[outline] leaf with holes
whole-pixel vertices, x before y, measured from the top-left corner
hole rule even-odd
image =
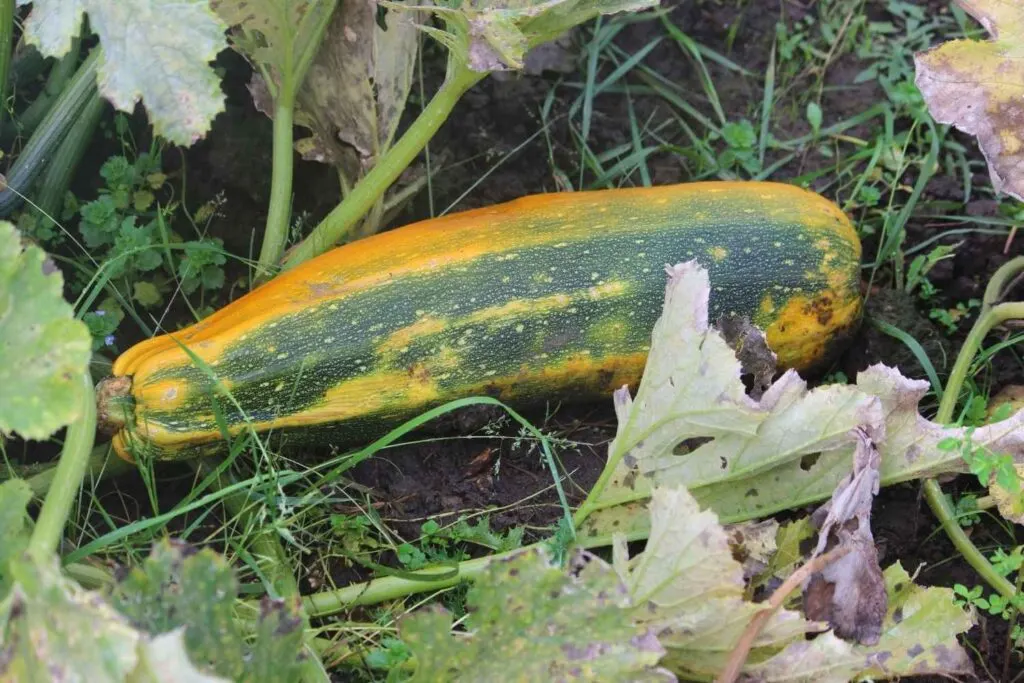
[[[1024,4],[1007,0],[957,0],[957,4],[979,21],[992,38],[988,41],[954,40],[916,55],[916,82],[932,115],[941,123],[951,124],[976,137],[987,160],[994,188],[1024,201]]]
[[[147,632],[158,636],[184,628],[184,642],[192,660],[224,677],[261,683],[297,680],[302,627],[297,604],[266,600],[262,605],[253,644],[247,647],[235,616],[235,598],[239,586],[231,567],[223,557],[208,549],[197,552],[186,544],[164,540],[154,545],[149,557],[111,589],[111,603],[122,613]]]
[[[728,536],[713,512],[702,510],[685,488],[659,489],[653,492],[649,512],[651,532],[644,551],[628,560],[624,538],[614,546],[614,564],[626,582],[635,607],[631,616],[639,624],[651,629],[668,651],[664,664],[687,679],[711,678],[721,670],[750,620],[766,606],[746,600],[743,567],[733,558]],[[757,661],[776,652],[794,640],[824,629],[823,625],[807,621],[795,612],[780,610],[768,621],[755,642],[750,661]]]
[[[586,517],[580,532],[590,538],[607,537],[612,530],[627,532],[630,538],[643,538],[646,517],[620,509],[648,498],[653,487],[686,486],[698,501],[714,510],[724,522],[738,522],[826,499],[850,469],[858,427],[870,427],[881,457],[880,474],[883,485],[967,469],[958,451],[941,450],[938,443],[949,438],[967,439],[966,430],[934,424],[919,415],[918,404],[928,389],[928,382],[907,379],[894,369],[878,364],[859,374],[856,385],[827,385],[809,391],[795,371],[787,371],[756,400],[746,394],[740,362],[719,333],[708,325],[708,274],[696,264],[681,264],[671,269],[664,311],[653,332],[651,352],[635,401],[625,388],[615,393],[618,430],[609,450],[607,485],[593,492],[582,508]],[[1024,410],[1009,419],[972,431],[971,444],[1024,459]]]
[[[956,636],[973,627],[973,615],[955,605],[951,588],[917,586],[898,562],[885,570],[884,579],[889,601],[878,644],[871,646],[852,646],[829,632],[808,641],[795,642],[769,660],[748,665],[744,672],[753,680],[763,680],[778,683],[839,683],[863,679],[886,680],[915,675],[934,675],[954,680],[973,678],[973,670],[968,653],[956,642]]]
[[[630,623],[631,604],[626,588],[611,567],[597,558],[581,552],[576,555],[570,573],[553,563],[543,547],[534,547],[507,558],[492,560],[467,597],[466,637],[451,635],[452,615],[440,608],[426,608],[399,621],[399,635],[416,657],[416,672],[411,681],[472,680],[530,681],[579,679],[580,672],[589,672],[591,680],[669,681],[675,678],[656,665],[664,651],[648,628]]]

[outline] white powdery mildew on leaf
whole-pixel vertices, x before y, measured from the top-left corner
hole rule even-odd
[[[967,439],[968,429],[944,426],[926,419],[919,414],[919,403],[930,387],[927,381],[904,378],[896,369],[877,364],[858,374],[857,387],[879,398],[882,404],[884,417],[883,431],[876,439],[882,456],[881,469],[882,481],[886,484],[945,473],[967,471],[967,466],[957,452],[946,451],[938,448],[939,443],[948,438],[963,440]],[[1009,454],[1018,462],[1024,462],[1024,409],[1005,420],[971,430],[971,443],[996,452]]]
[[[34,0],[32,11],[25,23],[25,37],[46,56],[60,56],[70,48],[71,37],[79,32],[83,12],[87,13],[91,28],[99,36],[102,55],[98,80],[101,93],[118,109],[130,113],[141,99],[149,112],[155,131],[175,144],[190,145],[207,134],[213,118],[224,109],[224,97],[210,63],[226,45],[226,25],[211,11],[208,0]]]
[[[452,57],[478,72],[486,72],[523,69],[525,56],[529,49],[543,43],[556,39],[574,27],[599,15],[643,10],[658,6],[660,0],[532,0],[518,1],[498,0],[493,2],[464,3],[457,9],[425,3],[414,7],[433,12],[445,20],[447,31],[441,31],[425,25],[421,28],[453,52]],[[407,9],[412,6],[380,0],[381,4],[391,9]]]
[[[700,487],[740,482],[821,452],[835,452],[854,443],[853,429],[865,423],[876,423],[882,418],[879,400],[849,386],[832,385],[809,391],[796,371],[788,371],[767,389],[758,402],[748,396],[741,378],[741,364],[720,334],[708,326],[708,275],[693,261],[671,268],[664,311],[652,335],[652,349],[635,401],[624,387],[614,395],[619,428],[609,450],[612,461],[621,458],[611,484],[601,499],[610,503],[641,498],[654,486],[685,486],[697,495]],[[684,456],[674,454],[675,446],[692,438],[703,441]]]
[[[438,605],[420,610],[399,620],[399,634],[416,658],[416,681],[467,680],[492,681],[589,680],[665,682],[677,680],[657,663],[665,651],[651,628],[630,622],[631,600],[625,585],[611,566],[594,556],[579,550],[570,560],[568,569],[552,562],[545,548],[536,546],[491,561],[468,593],[464,637],[452,637],[452,616]]]
[[[795,371],[786,372],[755,402],[745,392],[739,362],[718,331],[709,327],[707,303],[709,284],[706,272],[694,263],[671,267],[664,311],[654,329],[650,356],[635,400],[624,387],[614,395],[618,429],[608,457],[617,464],[612,479],[584,526],[584,533],[606,535],[612,520],[622,529],[619,506],[646,499],[653,486],[686,486],[696,499],[716,512],[724,523],[746,520],[828,498],[850,468],[858,428],[868,429],[881,457],[880,472],[883,485],[939,474],[967,471],[959,452],[939,449],[939,442],[949,437],[966,439],[966,430],[938,425],[920,416],[918,407],[929,383],[905,378],[895,369],[878,364],[859,374],[856,385],[829,385],[810,390]],[[1008,420],[973,430],[972,444],[1012,455],[1019,462],[1024,462],[1024,414],[1023,410]],[[639,518],[629,532],[636,538],[646,520]],[[675,453],[679,443],[687,447],[685,456]]]
[[[849,680],[867,678],[886,679],[912,675],[939,675],[953,679],[972,676],[973,670],[968,653],[956,642],[956,636],[973,626],[973,615],[955,605],[951,589],[917,586],[898,562],[885,570],[884,577],[889,603],[878,644],[871,646],[854,646],[838,638],[830,632],[805,642],[795,642],[765,661],[748,665],[745,670],[746,680],[776,683],[844,683]]]
[[[635,605],[632,614],[638,624],[653,629],[659,640],[670,651],[665,662],[675,671],[698,676],[712,676],[721,670],[751,618],[766,606],[744,600],[745,584],[742,567],[732,556],[727,535],[714,513],[699,508],[696,502],[684,488],[659,488],[654,490],[650,506],[651,533],[644,551],[628,561],[624,542],[616,543],[614,564],[625,579]],[[780,647],[808,633],[822,630],[822,625],[807,621],[794,612],[780,609],[767,623],[755,642],[757,648]]]

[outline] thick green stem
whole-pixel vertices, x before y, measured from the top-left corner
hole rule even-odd
[[[262,243],[256,279],[261,280],[269,277],[282,255],[287,241],[290,223],[292,186],[294,156],[293,141],[293,129],[294,95],[283,93],[275,105],[273,124],[273,163],[271,192],[265,231]]]
[[[545,545],[545,540],[516,550],[464,561],[453,567],[433,567],[405,573],[401,576],[389,576],[351,585],[332,591],[325,591],[305,596],[303,600],[307,615],[318,618],[331,615],[356,606],[375,604],[408,596],[414,594],[445,589],[478,578],[491,561],[508,557],[525,549]],[[578,536],[577,543],[580,548],[595,548],[609,545],[611,539],[605,535],[592,537]]]
[[[85,106],[66,137],[59,146],[37,187],[35,203],[41,226],[58,225],[65,199],[76,171],[92,140],[106,106],[106,100],[96,91],[91,99]]]
[[[238,519],[242,528],[251,528],[256,530],[248,546],[262,573],[267,578],[276,597],[283,598],[298,597],[300,593],[293,569],[273,529],[260,526],[260,521],[254,518],[249,495],[243,491],[226,495],[223,501],[229,513]],[[311,634],[308,614],[303,610],[301,616],[306,636],[305,648],[307,656],[302,669],[302,680],[306,683],[329,683],[330,679],[315,648],[310,644]],[[204,458],[190,463],[203,478],[215,472],[219,463],[219,458]],[[215,477],[212,484],[213,490],[220,490],[224,485],[220,477]]]
[[[8,73],[12,57],[14,24],[15,0],[0,0],[0,125],[6,112],[6,105],[8,89]]]
[[[97,77],[100,51],[97,47],[83,62],[17,158],[6,177],[6,186],[0,193],[0,216],[6,216],[20,207],[25,193],[47,166],[56,150],[68,133],[86,105],[94,98],[97,91]]]
[[[109,444],[105,443],[92,449],[86,466],[84,477],[101,480],[110,477],[115,477],[133,470],[135,466],[112,454]],[[42,499],[47,495],[56,477],[58,463],[48,463],[37,465],[31,465],[13,468],[12,471],[0,474],[0,481],[4,480],[8,475],[25,479],[32,490],[35,498]]]
[[[998,303],[1005,293],[1004,288],[1018,275],[1024,271],[1024,257],[1018,257],[1001,266],[992,277],[986,290],[980,315],[960,350],[955,364],[948,379],[936,417],[937,423],[946,424],[952,420],[961,389],[974,359],[986,336],[996,326],[1010,319],[1024,319],[1024,302]],[[930,479],[924,482],[925,498],[953,544],[965,559],[993,589],[1006,598],[1013,598],[1017,592],[1015,586],[1000,574],[974,544],[957,521],[956,513],[936,480]]]
[[[60,460],[56,468],[50,488],[41,509],[27,549],[37,562],[50,562],[59,547],[64,528],[72,506],[88,466],[96,429],[96,410],[93,395],[93,386],[89,374],[84,372],[80,380],[82,394],[79,400],[82,413],[78,419],[68,427]]]
[[[285,269],[290,269],[326,251],[343,239],[356,225],[423,149],[446,120],[463,94],[486,75],[463,66],[454,66],[440,89],[405,133],[365,177],[360,180],[342,203],[332,210],[310,234],[286,256],[283,265]]]
[[[274,93],[275,107],[273,126],[273,163],[271,193],[266,224],[256,276],[257,283],[273,275],[286,245],[290,226],[294,160],[293,137],[294,107],[307,72],[317,54],[338,0],[324,0],[309,6],[284,51],[285,57],[284,63],[279,65],[280,81]]]
[[[303,598],[306,613],[314,617],[321,617],[337,613],[345,609],[361,605],[375,604],[404,597],[412,594],[448,588],[476,578],[486,567],[490,561],[507,556],[512,553],[505,553],[464,561],[458,564],[457,568],[449,567],[427,568],[414,573],[414,579],[408,576],[390,576],[371,580],[364,583],[352,584],[340,589],[308,595]]]
[[[12,143],[17,136],[28,137],[36,130],[75,73],[80,60],[80,37],[74,37],[69,52],[53,65],[42,90],[30,104],[16,117],[0,126],[0,140],[5,144]]]

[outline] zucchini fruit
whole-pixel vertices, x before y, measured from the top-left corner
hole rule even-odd
[[[662,187],[535,195],[504,204],[424,221],[342,246],[283,274],[191,327],[136,344],[114,362],[113,376],[101,390],[100,408],[121,457],[187,458],[224,448],[223,436],[248,429],[321,444],[349,444],[381,435],[388,428],[435,405],[463,396],[488,394],[517,405],[556,400],[605,397],[618,386],[637,383],[646,361],[651,331],[664,303],[665,265],[695,259],[710,271],[710,316],[744,315],[764,330],[781,366],[805,370],[823,363],[861,319],[860,244],[856,231],[838,207],[818,195],[782,183],[706,182]]]

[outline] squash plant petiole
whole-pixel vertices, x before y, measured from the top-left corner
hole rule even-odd
[[[949,423],[952,419],[960,391],[975,357],[988,333],[999,324],[1011,320],[1024,320],[1024,301],[999,303],[1017,277],[1024,272],[1024,257],[1017,257],[1004,264],[993,275],[986,289],[980,314],[963,345],[948,379],[935,420],[942,424]],[[1016,587],[997,571],[959,525],[955,511],[935,479],[929,479],[924,482],[924,493],[931,509],[941,523],[951,541],[964,558],[994,590],[1007,599],[1012,599],[1017,593]]]
[[[8,72],[12,56],[14,25],[15,0],[0,0],[0,124],[2,124],[4,115],[6,114],[8,85]]]
[[[100,49],[94,48],[78,69],[27,143],[8,172],[6,178],[6,184],[0,192],[0,216],[6,216],[14,212],[24,202],[24,194],[47,166],[59,146],[81,115],[84,109],[96,96]]]
[[[363,217],[424,148],[446,120],[461,97],[468,89],[485,77],[488,73],[475,71],[459,60],[449,59],[449,72],[442,86],[400,139],[379,159],[373,169],[359,181],[345,199],[327,215],[311,233],[285,256],[282,267],[290,269],[326,251],[345,238]]]
[[[51,483],[28,544],[27,551],[34,560],[40,563],[50,562],[54,554],[58,551],[66,522],[89,464],[89,457],[93,446],[96,426],[96,408],[93,396],[93,384],[87,372],[81,378],[81,395],[79,399],[81,411],[79,418],[68,427],[62,452]]]
[[[37,465],[10,466],[6,471],[0,474],[0,481],[10,478],[19,478],[24,479],[31,489],[35,498],[44,499],[51,487],[56,475],[59,461],[42,463]],[[88,458],[84,476],[98,480],[110,477],[115,477],[133,470],[133,465],[116,456],[110,457],[112,452],[109,443],[104,443],[93,448]]]
[[[0,140],[5,146],[13,143],[17,137],[28,138],[37,128],[74,75],[79,65],[81,37],[77,36],[71,40],[71,49],[52,66],[42,90],[21,113],[0,125]]]
[[[263,75],[274,102],[271,192],[265,229],[256,275],[257,281],[269,278],[281,257],[287,240],[290,227],[294,153],[293,144],[293,124],[295,103],[306,74],[316,55],[338,0],[327,0],[311,8],[303,18],[302,23],[311,22],[313,27],[297,56],[291,45],[282,51],[286,62],[280,66],[277,80],[264,68]],[[307,35],[305,27],[301,25],[291,37]]]

